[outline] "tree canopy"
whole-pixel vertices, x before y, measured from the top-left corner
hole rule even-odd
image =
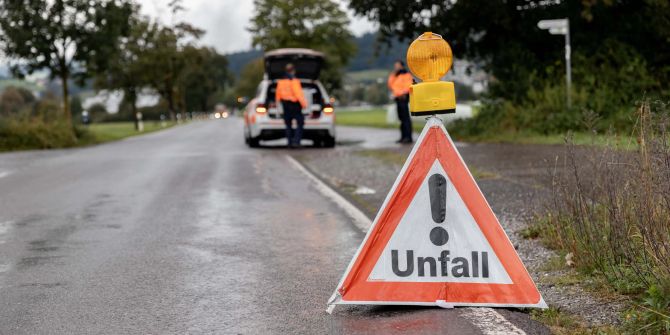
[[[218,91],[223,89],[224,85],[231,81],[231,77],[228,71],[226,57],[220,54],[212,48],[204,47],[186,46],[183,51],[186,65],[179,81],[184,95],[186,109],[190,111],[205,111],[214,105],[209,99]]]
[[[382,39],[403,38],[410,41],[426,30],[441,34],[451,44],[455,57],[467,59],[484,68],[490,76],[489,87],[483,107],[474,119],[452,123],[452,129],[467,136],[485,133],[516,132],[560,133],[569,130],[587,130],[630,129],[635,125],[634,105],[642,99],[652,97],[667,99],[670,92],[670,0],[600,0],[578,1],[500,0],[470,0],[464,1],[446,0],[350,0],[350,6],[357,14],[366,16],[379,23]],[[569,18],[572,50],[572,88],[569,93],[573,102],[572,106],[566,105],[564,37],[552,35],[536,26],[539,20]],[[598,122],[582,122],[586,115],[597,115]]]
[[[451,44],[456,56],[481,63],[505,87],[494,93],[499,96],[515,99],[522,97],[527,90],[533,75],[543,76],[561,72],[551,70],[562,63],[564,41],[558,36],[552,36],[537,27],[537,22],[544,19],[569,18],[570,22],[573,52],[588,57],[598,54],[612,56],[612,62],[619,64],[637,61],[633,59],[616,59],[620,57],[640,58],[654,75],[657,85],[668,82],[670,71],[670,6],[668,0],[603,0],[579,1],[479,0],[457,1],[449,0],[351,0],[350,6],[357,14],[364,15],[379,23],[382,35],[387,39],[396,36],[411,40],[424,31],[432,31],[443,35]]]
[[[42,69],[48,69],[52,78],[61,78],[63,90],[63,108],[66,118],[70,121],[68,80],[73,79],[81,82],[93,74],[104,71],[107,67],[109,59],[116,53],[119,37],[127,35],[129,28],[128,19],[133,10],[132,4],[125,0],[103,0],[97,1],[75,0],[37,1],[25,0],[17,1],[7,0],[0,0],[0,40],[4,53],[15,61],[11,71],[20,76]]]
[[[355,53],[355,46],[353,42],[353,36],[348,28],[349,22],[347,15],[336,2],[329,0],[254,0],[255,11],[249,30],[253,35],[252,46],[258,46],[267,51],[279,48],[309,48],[324,52],[326,56],[326,64],[321,76],[322,81],[331,90],[341,87],[341,69]]]

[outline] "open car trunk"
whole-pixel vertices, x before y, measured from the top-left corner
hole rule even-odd
[[[307,107],[302,110],[303,114],[309,118],[318,118],[325,104],[324,98],[320,90],[316,84],[312,83],[302,83],[302,88],[305,99],[307,103]],[[283,110],[276,102],[276,83],[272,83],[268,88],[267,97],[264,105],[268,106],[268,115],[272,118],[281,118],[283,114]]]
[[[285,75],[285,68],[286,64],[291,63],[295,66],[296,72],[296,77],[303,79],[307,79],[314,80],[318,79],[324,60],[324,54],[310,49],[291,48],[273,50],[265,53],[265,72],[270,80],[282,79]]]

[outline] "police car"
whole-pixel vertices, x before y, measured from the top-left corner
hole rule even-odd
[[[318,80],[319,74],[324,61],[323,53],[308,49],[291,48],[268,51],[264,57],[265,73],[264,78],[259,84],[254,98],[250,100],[243,112],[245,142],[251,147],[258,147],[260,141],[286,138],[282,107],[276,103],[275,96],[277,81],[285,76],[285,64],[292,63],[296,68],[296,77],[300,80],[307,105],[302,111],[305,117],[303,139],[313,140],[314,146],[321,147],[335,147],[335,113],[329,97],[324,87]]]

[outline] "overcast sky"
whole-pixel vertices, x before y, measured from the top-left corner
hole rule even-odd
[[[226,53],[247,50],[251,47],[251,36],[246,29],[249,25],[249,21],[254,11],[253,0],[191,0],[183,1],[183,6],[187,9],[183,12],[179,13],[177,18],[173,18],[167,6],[170,0],[138,0],[142,7],[142,13],[155,17],[168,24],[174,19],[187,22],[207,31],[202,40],[202,44],[215,47],[219,52]],[[355,17],[348,11],[351,21],[350,29],[356,36],[366,32],[374,30],[373,24],[365,18]],[[347,9],[344,1],[339,1],[342,8]]]

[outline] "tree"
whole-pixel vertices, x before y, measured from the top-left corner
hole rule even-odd
[[[81,115],[84,109],[83,108],[81,99],[79,95],[74,95],[71,100],[70,105],[71,112],[74,118],[81,117]]]
[[[101,0],[97,1],[77,0],[36,1],[30,0],[0,0],[0,41],[5,55],[14,59],[16,63],[12,65],[12,71],[17,75],[22,76],[43,69],[48,69],[52,79],[60,78],[62,85],[63,113],[68,123],[71,119],[69,105],[69,93],[68,84],[71,79],[81,82],[94,73],[99,73],[105,70],[109,60],[116,52],[118,38],[128,33],[128,19],[134,8],[125,0]]]
[[[210,109],[210,97],[218,91],[223,89],[225,84],[231,80],[228,70],[226,57],[220,54],[212,48],[202,47],[200,48],[190,45],[185,47],[182,52],[182,56],[185,61],[185,65],[179,80],[181,88],[180,90],[184,95],[184,103],[187,110],[190,111],[196,110],[203,111]]]
[[[321,76],[322,80],[329,90],[335,90],[341,86],[341,69],[356,52],[352,34],[348,29],[349,21],[346,14],[335,1],[329,0],[254,0],[255,10],[249,30],[253,35],[252,46],[259,46],[266,51],[279,48],[309,48],[324,52],[326,56],[326,64]]]
[[[257,58],[244,66],[241,72],[240,77],[237,82],[235,88],[235,92],[238,97],[242,97],[249,98],[254,96],[256,92],[259,82],[263,79],[264,71],[264,67],[263,58]]]
[[[98,122],[104,119],[108,113],[105,105],[101,103],[95,103],[90,106],[87,108],[89,115],[90,119],[94,122]]]
[[[190,44],[183,42],[188,39],[198,39],[203,33],[203,31],[184,23],[182,23],[172,26],[163,26],[157,25],[148,39],[148,47],[144,50],[141,62],[142,70],[147,78],[149,87],[153,88],[167,103],[171,119],[174,120],[176,111],[180,110],[184,103],[183,98],[183,92],[180,91],[179,83],[180,77],[186,65],[186,61],[182,50]]]
[[[615,40],[624,45],[630,46],[644,58],[659,82],[667,84],[670,77],[670,46],[667,42],[670,38],[669,2],[665,0],[640,0],[540,1],[518,0],[475,0],[461,1],[427,0],[423,1],[403,0],[351,0],[350,6],[357,14],[366,16],[379,24],[383,38],[388,39],[396,36],[407,39],[413,39],[426,30],[444,35],[451,45],[456,56],[484,64],[500,85],[491,86],[493,95],[518,101],[524,98],[532,84],[531,77],[555,76],[563,71],[553,69],[562,67],[563,49],[563,40],[537,28],[538,20],[566,17],[570,19],[573,52],[588,56],[602,52],[606,41]]]
[[[96,89],[104,89],[119,90],[123,91],[123,104],[129,107],[131,116],[135,121],[135,128],[139,129],[138,121],[136,117],[137,109],[137,101],[138,95],[144,87],[148,86],[150,81],[147,75],[146,66],[152,61],[147,58],[147,50],[156,47],[153,40],[158,29],[158,25],[136,14],[138,10],[135,10],[133,15],[129,18],[130,30],[128,36],[120,41],[119,50],[115,57],[111,60],[107,71],[98,75],[95,82]]]

